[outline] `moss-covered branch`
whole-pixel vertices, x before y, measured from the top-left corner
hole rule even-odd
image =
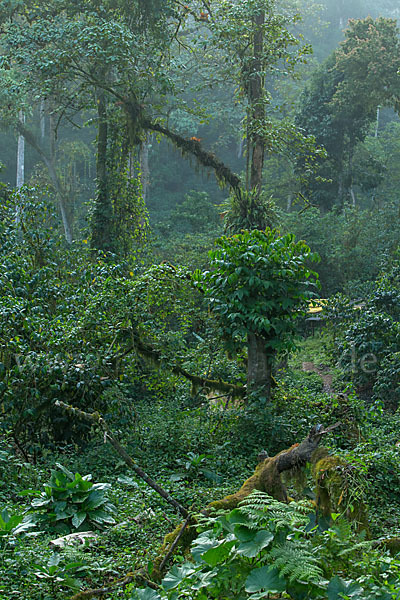
[[[190,373],[177,363],[168,365],[170,369],[174,374],[185,377],[197,388],[209,388],[210,390],[223,392],[225,395],[229,395],[235,397],[244,397],[246,394],[246,387],[239,385],[217,380],[210,379],[206,377],[197,376]],[[134,344],[119,357],[125,356],[135,350],[143,357],[149,359],[154,363],[160,365],[162,361],[162,357],[161,352],[152,347],[151,345],[143,341],[136,332],[132,332]]]
[[[157,123],[154,123],[145,118],[143,125],[145,129],[162,134],[166,137],[181,151],[183,156],[188,155],[194,156],[200,165],[213,170],[219,183],[223,185],[229,185],[239,197],[241,194],[241,181],[238,175],[232,172],[230,168],[221,161],[212,153],[205,150],[197,138],[185,138],[174,132],[173,132]]]

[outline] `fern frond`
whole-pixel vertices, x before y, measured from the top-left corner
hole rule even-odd
[[[305,526],[310,522],[308,515],[313,508],[309,501],[292,502],[289,504],[283,503],[273,498],[266,493],[255,490],[240,503],[240,510],[254,522],[255,528],[266,521],[273,522],[276,531],[285,527],[294,528]]]
[[[306,583],[311,582],[319,582],[323,577],[323,571],[319,564],[318,558],[314,553],[311,545],[308,541],[304,540],[287,540],[284,544],[273,547],[268,557],[273,560],[273,565],[279,569],[280,573],[288,578],[291,583],[298,581]]]
[[[350,554],[357,553],[357,551],[369,550],[373,547],[373,542],[371,541],[362,541],[342,550],[337,555],[341,557]]]
[[[334,528],[337,534],[338,539],[342,541],[346,541],[353,538],[353,531],[352,524],[347,520],[343,518],[339,518],[335,523]]]
[[[249,495],[240,502],[240,508],[251,508],[258,509],[263,508],[267,509],[280,507],[282,506],[286,506],[285,504],[275,499],[271,496],[264,492],[257,490],[253,490],[250,495]]]

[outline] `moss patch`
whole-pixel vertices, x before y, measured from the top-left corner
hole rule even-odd
[[[329,519],[332,513],[337,513],[344,514],[347,519],[356,523],[358,530],[369,530],[366,506],[357,493],[357,483],[353,467],[340,457],[334,456],[323,456],[313,464],[313,474],[316,485],[316,496],[317,510],[325,517]]]

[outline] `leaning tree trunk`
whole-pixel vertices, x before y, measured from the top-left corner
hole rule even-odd
[[[20,135],[38,154],[40,158],[47,168],[49,176],[58,198],[59,202],[61,215],[65,234],[65,238],[68,243],[71,243],[73,239],[73,233],[70,212],[68,209],[68,202],[67,195],[59,178],[55,167],[54,154],[52,147],[50,149],[51,157],[45,152],[36,138],[25,126],[21,121],[18,121],[17,126]],[[51,146],[54,144],[51,141]]]
[[[47,167],[58,197],[65,238],[68,244],[72,243],[73,239],[73,211],[70,205],[70,201],[64,187],[61,182],[56,169],[56,128],[54,122],[54,116],[50,113],[50,124],[49,128],[50,142],[50,156],[48,161],[45,159],[44,161]],[[43,128],[41,134],[45,133],[44,123],[45,125],[44,114],[43,117],[41,116]]]

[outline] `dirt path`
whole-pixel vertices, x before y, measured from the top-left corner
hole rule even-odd
[[[334,393],[332,386],[332,375],[328,366],[318,366],[311,362],[302,362],[302,370],[306,372],[313,372],[318,374],[321,378],[323,382],[323,391],[330,394]]]

